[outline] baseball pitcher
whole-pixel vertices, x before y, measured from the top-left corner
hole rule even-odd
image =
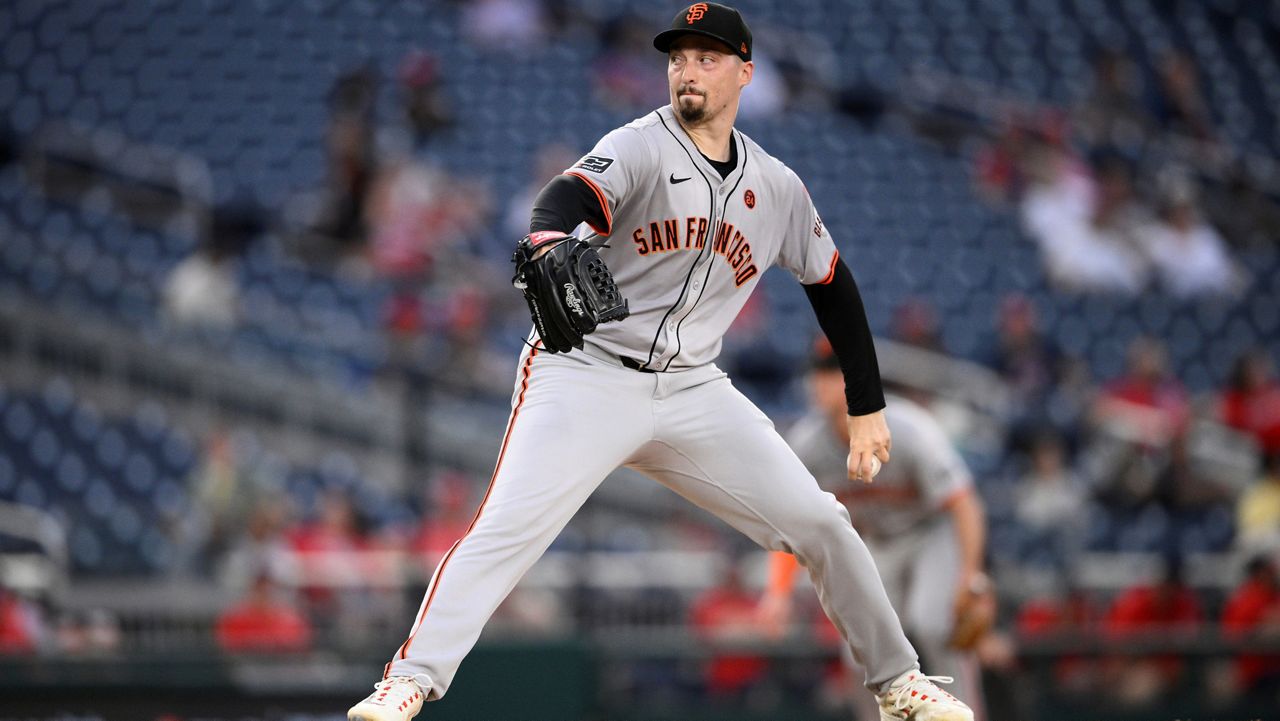
[[[535,202],[529,233],[516,247],[514,282],[527,299],[535,327],[520,358],[509,420],[488,490],[468,530],[440,561],[409,632],[372,694],[349,710],[349,719],[404,721],[444,694],[491,614],[604,478],[619,465],[634,468],[724,520],[765,548],[793,553],[810,574],[822,604],[864,668],[885,720],[972,721],[971,711],[922,673],[869,555],[838,499],[822,490],[763,413],[737,391],[715,363],[722,337],[769,265],[782,265],[803,285],[844,372],[849,476],[871,481],[873,464],[889,462],[891,445],[873,344],[856,285],[797,175],[734,128],[741,93],[753,76],[751,33],[737,10],[713,3],[696,3],[680,11],[653,43],[666,57],[671,103],[605,135],[579,162],[548,183]],[[584,240],[568,234],[585,221],[596,233]]]

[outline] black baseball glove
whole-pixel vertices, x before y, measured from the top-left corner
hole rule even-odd
[[[549,231],[541,231],[525,237],[518,244],[512,259],[516,267],[512,284],[522,292],[529,306],[533,321],[546,350],[553,353],[560,353],[583,347],[583,338],[594,331],[599,323],[621,320],[629,316],[629,309],[604,261],[593,247],[578,238]],[[551,248],[535,258],[535,254],[545,247]]]

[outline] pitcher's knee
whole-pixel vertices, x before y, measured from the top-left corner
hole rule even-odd
[[[803,557],[823,553],[833,545],[846,542],[850,534],[856,534],[852,528],[847,510],[831,496],[828,502],[815,503],[796,519],[790,533],[790,544],[797,555]]]

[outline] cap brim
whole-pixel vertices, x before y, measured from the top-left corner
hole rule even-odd
[[[734,45],[725,38],[707,31],[698,29],[682,29],[665,30],[654,37],[653,44],[656,49],[664,53],[669,52],[671,45],[680,37],[692,34],[711,38],[723,44],[733,54],[747,60],[742,54],[734,49]]]

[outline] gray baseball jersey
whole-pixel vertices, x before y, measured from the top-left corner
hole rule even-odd
[[[832,492],[849,510],[855,527],[866,537],[872,539],[892,539],[913,531],[921,531],[943,518],[942,506],[957,493],[972,486],[972,474],[942,428],[926,409],[902,397],[889,395],[885,412],[893,441],[892,459],[870,484],[848,481],[846,466],[848,447],[835,433],[827,416],[816,412],[803,417],[788,434],[788,442],[825,490]]]
[[[655,370],[687,368],[711,362],[720,352],[721,340],[765,270],[775,263],[790,271],[802,284],[820,283],[832,279],[838,251],[797,175],[738,130],[731,133],[738,157],[737,167],[723,179],[696,147],[666,106],[608,134],[568,172],[589,184],[603,207],[607,227],[593,229],[609,238],[601,254],[630,304],[631,314],[625,321],[601,325],[586,341],[613,355],[630,357]]]

